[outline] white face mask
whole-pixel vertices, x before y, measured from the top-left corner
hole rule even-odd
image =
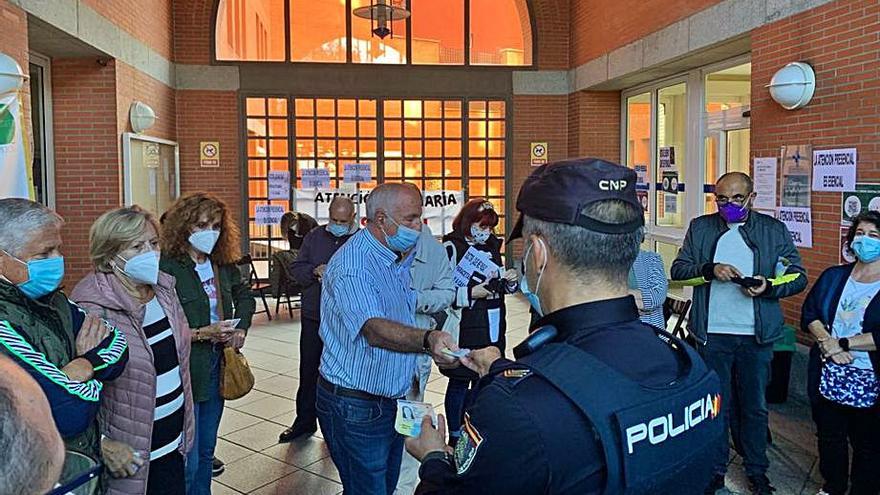
[[[482,230],[478,224],[473,224],[471,227],[471,237],[476,244],[484,244],[488,240],[491,235],[491,230]]]
[[[159,271],[159,252],[155,251],[144,252],[126,260],[121,256],[117,257],[125,262],[123,272],[133,280],[137,282],[152,285],[157,284]]]
[[[216,230],[206,230],[192,233],[188,239],[192,246],[199,251],[207,255],[210,255],[214,248],[220,236],[220,232]]]

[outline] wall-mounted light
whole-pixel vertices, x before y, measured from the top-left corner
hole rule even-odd
[[[26,77],[18,63],[11,57],[0,51],[0,94],[5,94],[19,90],[22,86]]]
[[[815,72],[809,64],[802,62],[794,62],[788,64],[775,73],[767,87],[770,91],[771,97],[784,108],[790,110],[795,110],[806,106],[814,95],[816,83]]]
[[[148,105],[140,101],[136,101],[132,103],[130,110],[130,121],[132,129],[135,133],[140,133],[145,131],[152,127],[156,120],[156,116],[154,110]]]

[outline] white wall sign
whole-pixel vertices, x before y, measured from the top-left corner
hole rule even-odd
[[[776,207],[777,187],[777,172],[778,162],[776,157],[756,157],[754,160],[754,170],[753,174],[754,182],[754,190],[757,194],[754,203],[754,208],[760,210],[775,211]]]
[[[675,162],[675,156],[674,147],[659,147],[659,167],[661,170],[674,168]]]
[[[349,163],[344,165],[344,181],[347,183],[356,183],[369,182],[372,180],[371,171],[371,165],[362,163]]]
[[[785,224],[789,231],[796,247],[812,248],[812,233],[811,208],[781,207],[777,210],[777,218]]]
[[[848,148],[847,149],[813,150],[813,179],[812,190],[817,191],[855,191],[857,162],[857,148]]]
[[[255,225],[280,225],[281,217],[285,212],[285,208],[281,205],[255,205]]]
[[[271,200],[280,199],[285,200],[289,200],[290,192],[290,171],[268,171],[268,199]]]
[[[330,184],[330,179],[329,170],[325,168],[310,168],[301,170],[301,177],[303,188],[307,189],[322,188],[329,188]]]

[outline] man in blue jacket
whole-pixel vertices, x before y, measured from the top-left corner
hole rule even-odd
[[[721,378],[725,428],[727,432],[731,415],[740,418],[744,462],[752,493],[763,495],[775,492],[766,475],[769,464],[766,453],[767,443],[768,413],[765,397],[773,344],[783,336],[784,319],[779,300],[805,290],[808,281],[798,252],[785,225],[777,219],[751,210],[755,196],[752,179],[747,174],[732,172],[721,177],[714,188],[718,213],[702,216],[692,221],[678,255],[671,268],[672,280],[686,280],[695,286],[688,327],[707,363]],[[728,442],[726,433],[716,452],[715,475],[705,493],[712,494],[723,487],[728,461]],[[737,410],[730,410],[733,402]]]

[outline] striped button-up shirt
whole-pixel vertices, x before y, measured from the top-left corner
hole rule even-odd
[[[389,398],[403,397],[410,388],[418,354],[397,352],[370,346],[361,332],[364,323],[371,318],[383,318],[414,327],[416,293],[412,290],[409,269],[413,256],[399,262],[397,255],[379,242],[367,229],[363,229],[339,249],[327,265],[322,284],[320,336],[324,343],[320,367],[320,375],[333,384]]]

